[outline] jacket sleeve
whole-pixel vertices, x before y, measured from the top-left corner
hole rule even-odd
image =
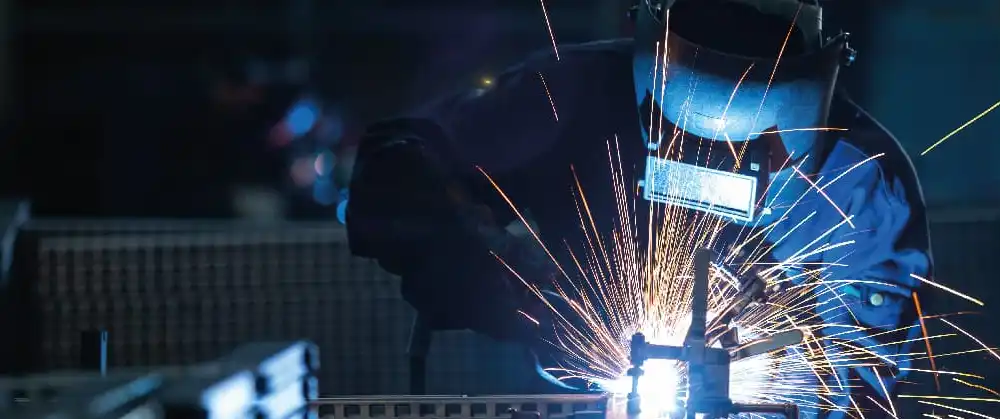
[[[527,187],[519,180],[533,156],[542,155],[558,128],[544,87],[535,72],[538,63],[529,63],[502,74],[487,90],[477,89],[453,95],[420,109],[409,117],[373,125],[360,145],[351,184],[346,220],[353,254],[375,259],[386,269],[402,277],[402,296],[420,313],[431,318],[439,328],[470,328],[503,339],[523,339],[527,321],[518,311],[524,289],[494,256],[509,257],[519,245],[504,228],[513,218],[510,208],[478,168],[489,174],[516,204],[519,189]]]
[[[826,197],[816,197],[790,211],[788,224],[810,217],[810,222],[794,232],[774,252],[778,260],[787,260],[795,255],[827,247],[804,262],[819,262],[825,265],[824,282],[815,289],[816,310],[823,324],[822,334],[832,340],[863,348],[879,358],[860,362],[840,361],[845,365],[836,369],[842,381],[861,378],[865,387],[843,389],[839,403],[848,403],[847,394],[865,393],[885,399],[891,396],[895,383],[905,374],[907,361],[895,355],[908,352],[919,332],[912,295],[921,283],[914,276],[926,278],[931,272],[931,254],[923,199],[912,172],[892,166],[893,159],[865,161],[868,154],[842,141],[836,145],[828,158],[820,175],[824,179],[840,178],[828,185],[822,181],[818,182]]]

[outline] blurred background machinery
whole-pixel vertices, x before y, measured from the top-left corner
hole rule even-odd
[[[226,356],[213,361],[194,365],[113,371],[109,372],[102,367],[99,371],[40,375],[22,378],[0,378],[0,411],[5,418],[28,419],[52,419],[56,418],[99,419],[137,418],[154,419],[242,419],[247,418],[270,419],[305,419],[318,418],[316,373],[319,359],[316,347],[308,341],[281,343],[257,343],[244,345]],[[99,339],[93,341],[96,350],[103,352],[103,343]]]
[[[350,258],[337,213],[350,168],[351,150],[364,124],[449,90],[475,88],[530,51],[552,48],[539,3],[525,0],[320,2],[316,0],[215,2],[146,1],[140,6],[117,0],[85,5],[67,0],[0,1],[0,197],[25,198],[0,202],[2,317],[0,373],[27,373],[77,367],[80,330],[110,329],[110,362],[115,369],[214,360],[246,341],[309,338],[321,347],[323,395],[407,394],[407,349],[413,314],[398,294],[396,280],[367,261]],[[1000,154],[1000,117],[985,118],[925,157],[919,152],[1000,98],[1000,2],[985,0],[954,2],[893,0],[876,2],[828,1],[826,24],[851,31],[860,54],[857,64],[841,76],[848,90],[899,136],[920,171],[930,205],[938,280],[992,304],[1000,299],[993,276],[995,255],[1000,253],[1000,175],[992,161]],[[474,394],[523,393],[532,385],[532,372],[523,365],[520,351],[465,332],[437,332],[430,348],[428,393]],[[548,0],[546,4],[556,41],[563,44],[625,35],[627,0]],[[971,317],[962,324],[988,342],[1000,341],[984,317]],[[928,311],[943,313],[965,310],[959,301],[942,298],[926,302]],[[945,357],[940,368],[976,369]]]
[[[371,262],[349,256],[344,228],[335,222],[308,222],[265,224],[236,221],[160,221],[39,220],[25,222],[17,236],[8,297],[8,309],[3,318],[12,336],[18,336],[18,345],[3,345],[0,350],[14,352],[0,359],[8,372],[26,372],[79,367],[80,331],[101,328],[111,330],[109,345],[111,367],[131,367],[199,362],[217,357],[245,341],[311,338],[323,351],[323,394],[409,394],[407,350],[414,314],[398,294],[398,281]],[[427,392],[449,394],[501,394],[522,392],[534,376],[518,349],[463,332],[438,332],[431,343]]]

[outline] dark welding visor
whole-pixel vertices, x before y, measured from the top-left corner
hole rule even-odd
[[[670,202],[747,221],[753,218],[769,181],[767,176],[792,164],[813,151],[826,120],[839,67],[844,56],[846,37],[839,37],[824,43],[819,41],[818,22],[819,8],[789,0],[678,0],[669,4],[655,1],[642,1],[636,15],[637,31],[633,68],[640,119],[655,160],[647,162],[645,196],[652,201]],[[670,178],[669,186],[662,180]]]
[[[790,151],[807,151],[816,137],[816,130],[825,124],[840,63],[843,57],[846,38],[836,38],[822,45],[809,39],[795,22],[809,14],[800,12],[787,16],[768,14],[742,0],[677,0],[668,11],[651,9],[638,13],[634,66],[637,101],[641,102],[650,97],[656,102],[669,122],[699,137],[720,140],[742,141],[753,140],[772,126],[789,134],[783,137]],[[789,0],[772,0],[786,4]]]

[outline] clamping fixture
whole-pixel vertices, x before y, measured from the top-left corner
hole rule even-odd
[[[730,364],[735,361],[801,343],[803,336],[800,330],[791,330],[739,346],[730,327],[723,333],[709,332],[724,326],[750,304],[763,298],[764,289],[762,280],[756,277],[744,282],[739,296],[718,316],[710,323],[707,318],[710,268],[717,255],[712,250],[702,249],[696,253],[691,325],[682,346],[657,345],[647,342],[643,334],[637,333],[632,337],[630,352],[632,366],[627,373],[632,379],[631,391],[628,396],[627,405],[628,415],[633,416],[640,414],[639,383],[645,361],[651,359],[675,360],[687,365],[687,396],[685,400],[678,399],[674,419],[695,419],[703,415],[707,419],[723,418],[740,413],[778,414],[790,419],[798,419],[799,407],[793,404],[754,404],[734,403],[729,396]],[[717,341],[723,341],[723,347],[713,347]]]

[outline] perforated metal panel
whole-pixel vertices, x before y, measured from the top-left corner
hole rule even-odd
[[[373,262],[350,257],[343,228],[332,224],[291,224],[271,227],[225,223],[53,221],[32,223],[27,230],[35,254],[33,290],[39,310],[41,369],[78,368],[80,335],[84,329],[108,328],[111,367],[129,367],[189,363],[212,359],[245,342],[306,338],[318,343],[322,353],[321,385],[323,394],[402,394],[408,392],[407,344],[413,313],[398,293],[398,279],[379,269]],[[532,374],[518,349],[461,331],[436,334],[429,361],[428,391],[446,393],[507,393],[523,391]]]
[[[510,409],[526,412],[537,412],[540,419],[564,419],[580,412],[593,412],[600,413],[602,417],[608,406],[608,400],[605,395],[523,395],[468,397],[458,396],[382,396],[322,399],[318,401],[320,417],[324,419],[371,419],[375,418],[398,419],[422,418],[431,419],[506,419],[511,417]]]

